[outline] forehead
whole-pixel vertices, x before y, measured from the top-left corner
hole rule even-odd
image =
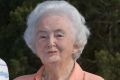
[[[66,28],[70,28],[73,27],[71,21],[68,17],[69,16],[67,16],[63,14],[44,14],[44,16],[43,14],[41,18],[40,16],[40,20],[39,18],[37,26],[39,29],[50,29],[55,28],[53,29],[58,28],[64,28],[62,29]]]

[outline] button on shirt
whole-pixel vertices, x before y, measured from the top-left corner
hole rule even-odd
[[[0,60],[0,80],[9,80],[8,68],[7,67],[6,63],[1,59]]]

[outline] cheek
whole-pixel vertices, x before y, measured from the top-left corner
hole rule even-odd
[[[44,57],[43,52],[44,54],[43,44],[40,44],[36,43],[36,55],[41,59],[39,60],[43,60],[43,55]]]
[[[73,51],[74,47],[74,40],[69,38],[65,41],[65,46],[68,52],[71,53]]]
[[[37,54],[41,53],[44,47],[44,43],[42,42],[36,41],[35,47],[36,45],[36,50]]]
[[[59,47],[58,45],[59,50],[66,52],[70,52],[70,54],[73,49],[73,44],[74,44],[72,40],[66,39],[63,41],[59,41],[58,43]]]

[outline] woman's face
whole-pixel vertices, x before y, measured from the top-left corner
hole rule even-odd
[[[73,27],[70,20],[65,16],[63,15],[47,15],[43,17],[41,18],[43,19],[40,19],[37,25],[36,33],[35,46],[37,55],[41,60],[43,64],[48,64],[54,62],[64,61],[68,61],[73,59],[72,56],[73,52],[75,48],[74,47],[74,39],[73,32],[71,28]]]

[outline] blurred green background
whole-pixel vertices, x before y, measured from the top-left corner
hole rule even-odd
[[[86,20],[86,24],[90,30],[91,31],[91,35],[81,57],[77,60],[84,70],[85,70],[92,73],[97,74],[105,78],[105,80],[120,80],[120,0],[65,0],[72,4],[82,13]],[[40,68],[41,64],[40,60],[36,57],[26,45],[23,39],[23,34],[26,28],[26,18],[27,16],[36,5],[45,0],[0,0],[0,58],[4,59],[8,65],[10,76],[10,80],[18,76],[26,74],[30,74],[35,72]]]

